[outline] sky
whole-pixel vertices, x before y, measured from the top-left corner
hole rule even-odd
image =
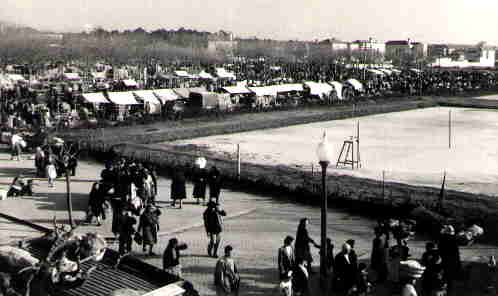
[[[176,29],[181,27],[213,32],[221,29],[231,31],[238,37],[253,37],[283,40],[320,40],[333,37],[345,40],[367,39],[371,37],[382,41],[408,39],[430,43],[476,43],[483,40],[493,45],[498,45],[498,16],[498,0],[420,0],[414,1],[400,0],[206,0],[38,0],[2,0],[0,7],[0,20],[8,21],[31,26],[38,29],[72,32],[82,32],[86,25],[112,30],[134,29],[140,27],[149,30],[161,28]]]

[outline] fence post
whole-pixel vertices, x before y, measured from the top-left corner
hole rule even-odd
[[[240,143],[238,143],[237,146],[237,180],[240,181],[241,169],[240,164],[241,160],[240,153]]]

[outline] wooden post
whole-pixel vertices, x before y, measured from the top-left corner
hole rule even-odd
[[[241,143],[237,144],[237,179],[240,180],[240,160],[241,162],[240,155],[240,144]]]
[[[356,140],[357,156],[357,168],[360,168],[360,150],[359,146],[360,140],[359,142],[360,134],[359,119],[357,122],[357,135]]]
[[[67,169],[67,164],[65,164],[66,168],[65,169],[66,180],[67,200],[68,213],[69,223],[72,230],[74,227],[74,225],[72,217],[72,201],[70,183],[70,173],[68,167]]]
[[[451,110],[449,110],[448,121],[448,141],[449,149],[451,149],[451,135],[452,131],[451,126]]]
[[[383,170],[382,173],[382,198],[384,201],[385,197],[385,170]]]

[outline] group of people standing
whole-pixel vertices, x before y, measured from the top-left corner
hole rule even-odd
[[[375,284],[388,284],[392,292],[402,296],[417,296],[417,280],[421,279],[421,295],[444,295],[454,290],[454,284],[462,270],[459,249],[459,239],[451,225],[444,226],[437,241],[426,243],[426,250],[419,260],[414,260],[409,253],[408,241],[409,233],[401,223],[394,225],[387,225],[379,220],[379,225],[374,228],[375,236],[372,242],[372,248],[369,267],[366,262],[359,262],[355,249],[355,242],[352,238],[342,244],[340,252],[334,255],[334,246],[329,238],[327,238],[327,247],[326,264],[327,274],[332,275],[328,281],[333,290],[340,295],[356,296],[372,295]],[[291,235],[285,237],[283,246],[278,249],[278,269],[280,282],[279,289],[283,295],[310,295],[309,283],[311,275],[315,273],[311,268],[313,260],[310,247],[312,245],[318,249],[321,247],[309,236],[307,228],[309,221],[306,217],[300,220],[295,240]],[[396,243],[390,247],[391,238],[395,239]]]
[[[220,192],[222,184],[220,172],[216,166],[212,166],[210,170],[205,169],[203,165],[199,166],[195,165],[191,172],[191,177],[193,184],[193,189],[192,196],[198,204],[205,204],[206,200],[207,189],[209,186],[209,200],[214,200],[215,203],[219,203]],[[174,170],[172,177],[171,188],[171,198],[172,202],[171,206],[175,207],[178,200],[179,208],[182,208],[183,204],[183,200],[187,198],[186,185],[186,174],[184,170],[180,168]]]

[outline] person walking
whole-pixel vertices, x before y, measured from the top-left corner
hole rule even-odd
[[[176,276],[176,277],[181,278],[182,276],[182,267],[180,263],[180,251],[187,249],[188,245],[184,243],[180,244],[177,238],[171,238],[163,254],[163,269],[169,273]]]
[[[48,181],[49,187],[54,187],[54,181],[57,177],[57,171],[56,169],[54,157],[50,155],[48,158],[48,162],[45,168],[47,179],[48,177]]]
[[[44,177],[45,172],[44,167],[45,169],[45,163],[46,159],[45,158],[45,154],[41,147],[36,147],[35,158],[35,164],[36,172],[36,176],[40,177]]]
[[[461,262],[458,241],[453,226],[447,225],[442,229],[440,239],[439,237],[438,247],[442,261],[443,272],[444,276],[444,280],[447,286],[447,290],[448,294],[453,293],[454,283],[457,277],[461,272]]]
[[[216,287],[216,296],[228,296],[233,295],[238,296],[239,292],[240,278],[236,264],[232,256],[232,252],[233,248],[231,245],[227,245],[224,250],[224,256],[217,261],[215,269],[214,279],[214,283]]]
[[[284,245],[278,249],[278,267],[280,279],[281,281],[289,279],[289,273],[294,269],[295,265],[295,253],[292,244],[294,240],[293,236],[286,236],[284,240]]]
[[[181,210],[183,201],[187,197],[186,192],[186,180],[185,175],[182,169],[178,168],[174,173],[172,177],[171,190],[171,197],[172,202],[171,207],[175,207],[177,199],[178,201],[179,199],[179,207]]]
[[[222,216],[226,216],[226,212],[224,210],[220,210],[218,206],[215,202],[211,201],[207,205],[207,209],[204,211],[203,216],[204,224],[207,235],[210,240],[207,249],[208,255],[216,258],[218,257],[217,253],[221,240],[222,226],[223,222],[222,220]]]
[[[316,248],[320,248],[320,245],[316,244],[314,240],[310,238],[308,233],[307,226],[309,222],[307,218],[302,218],[299,223],[296,236],[295,247],[295,253],[296,259],[302,259],[307,267],[310,274],[314,274],[311,268],[313,260],[311,253],[309,244],[312,243]]]
[[[132,249],[133,235],[135,234],[135,230],[134,226],[137,222],[133,215],[130,211],[125,210],[121,216],[121,224],[119,236],[119,253],[121,256],[127,253],[130,253]]]
[[[375,237],[372,242],[371,263],[371,269],[376,272],[376,277],[377,283],[382,283],[387,279],[388,273],[388,255],[389,245],[384,232],[381,227],[378,226],[374,228]]]
[[[207,179],[208,175],[206,170],[204,167],[195,165],[192,174],[194,187],[193,188],[193,198],[197,200],[197,204],[201,204],[200,199],[202,199],[202,204],[204,204],[206,195]]]
[[[216,166],[212,166],[209,172],[208,176],[208,180],[209,192],[210,200],[214,200],[215,202],[219,204],[219,198],[221,190],[221,175],[219,171]]]
[[[159,228],[159,217],[161,214],[160,210],[151,204],[146,206],[145,210],[141,216],[140,215],[140,220],[139,225],[137,231],[142,233],[143,240],[142,244],[144,253],[147,252],[146,247],[149,246],[149,250],[148,252],[149,256],[153,256],[157,255],[153,252],[153,248],[157,241],[157,236]]]
[[[102,186],[101,182],[95,182],[92,186],[92,188],[89,194],[88,206],[87,213],[87,223],[92,223],[93,217],[95,217],[97,221],[97,226],[101,226],[101,218],[105,219],[105,212],[103,208],[104,200],[102,189],[101,191]]]

